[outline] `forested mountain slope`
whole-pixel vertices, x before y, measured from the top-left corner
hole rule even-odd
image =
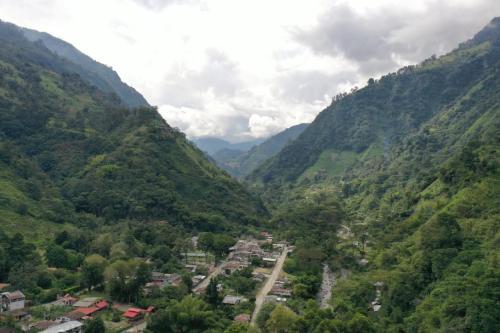
[[[41,43],[48,49],[62,58],[75,65],[72,70],[77,73],[85,80],[94,85],[104,92],[113,93],[120,97],[124,104],[130,107],[149,106],[144,97],[133,88],[124,83],[113,69],[94,60],[81,52],[72,45],[49,34],[25,28],[19,28],[26,38],[32,41]]]
[[[234,176],[239,177],[245,177],[260,165],[260,163],[274,156],[290,142],[294,140],[307,128],[308,124],[299,124],[286,129],[263,142],[253,147],[249,151],[243,152],[230,149],[224,149],[219,151],[215,154],[213,156],[219,166],[227,171]]]
[[[219,230],[256,222],[266,213],[258,200],[252,196],[238,183],[207,160],[201,152],[186,140],[183,134],[171,128],[152,107],[132,109],[125,107],[115,95],[108,94],[89,84],[73,71],[74,65],[54,54],[42,44],[29,41],[16,26],[1,23],[0,28],[0,181],[0,223],[6,231],[26,231],[25,236],[34,235],[43,228],[55,228],[54,223],[72,222],[83,226],[94,226],[106,222],[114,222],[125,219],[136,221],[163,220],[189,228]],[[39,236],[52,236],[49,232]]]
[[[494,19],[482,31],[450,53],[438,58],[433,57],[416,66],[410,66],[376,80],[370,80],[367,86],[351,94],[339,97],[315,119],[298,139],[287,146],[275,157],[267,161],[248,178],[278,212],[275,216],[285,215],[290,222],[299,203],[330,197],[342,202],[347,213],[346,223],[355,235],[330,257],[332,266],[350,270],[352,275],[338,284],[333,291],[334,318],[330,323],[334,328],[339,318],[354,318],[359,314],[366,316],[366,331],[399,332],[497,332],[500,328],[498,313],[500,294],[500,273],[498,261],[500,250],[500,165],[499,161],[500,127],[500,19]],[[381,292],[379,312],[374,312],[370,303],[376,299],[376,288]],[[300,225],[295,237],[312,237],[307,231],[307,226]],[[331,245],[323,244],[323,253],[332,253]],[[318,234],[318,242],[324,241],[323,234]]]

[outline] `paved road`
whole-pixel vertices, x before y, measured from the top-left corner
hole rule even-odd
[[[193,293],[195,293],[200,290],[207,287],[211,279],[216,277],[217,276],[222,272],[222,268],[225,263],[225,261],[224,261],[222,262],[221,262],[209,276],[202,281],[202,282],[192,289]]]
[[[255,325],[258,313],[259,313],[261,308],[264,303],[265,298],[269,292],[270,292],[281,272],[288,252],[288,248],[285,248],[276,263],[270,276],[264,285],[260,290],[256,296],[255,307],[251,320],[251,325]]]

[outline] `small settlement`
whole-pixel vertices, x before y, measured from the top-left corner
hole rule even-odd
[[[272,235],[263,231],[257,239],[252,237],[237,240],[235,244],[229,248],[227,257],[216,264],[214,255],[198,250],[197,237],[192,238],[192,252],[183,253],[184,269],[168,273],[152,271],[150,280],[143,286],[143,293],[147,298],[168,287],[179,287],[185,280],[186,273],[191,277],[193,292],[197,294],[204,294],[211,279],[217,279],[216,291],[221,295],[221,303],[233,312],[235,321],[245,323],[250,322],[253,305],[249,301],[268,279],[279,257],[287,247],[286,243],[273,243]],[[154,311],[153,307],[140,308],[135,304],[122,304],[114,302],[104,293],[94,293],[86,294],[84,290],[71,294],[58,295],[56,299],[46,304],[32,305],[26,298],[21,290],[12,290],[8,284],[0,284],[0,317],[8,316],[14,318],[25,332],[60,333],[83,333],[84,322],[96,317],[106,318],[105,325],[118,332],[140,332],[144,330],[147,317]],[[284,302],[293,294],[289,282],[285,276],[276,281],[265,301]],[[239,274],[244,274],[251,287],[247,290],[240,290],[233,282],[238,280]],[[30,309],[41,308],[36,315]],[[56,309],[57,315],[46,315],[43,313],[53,313]],[[1,330],[8,332],[8,328],[0,326]]]

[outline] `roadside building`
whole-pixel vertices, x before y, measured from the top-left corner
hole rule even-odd
[[[10,292],[5,292],[0,294],[0,313],[13,311],[20,310],[24,309],[25,305],[25,296],[21,291],[17,290],[18,291]]]
[[[83,333],[83,325],[81,322],[75,321],[68,321],[50,327],[40,332],[41,333]]]

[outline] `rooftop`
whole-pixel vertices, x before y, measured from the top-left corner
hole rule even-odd
[[[40,332],[41,333],[57,333],[64,332],[83,326],[83,324],[77,321],[71,321],[63,323],[53,326],[45,330]]]

